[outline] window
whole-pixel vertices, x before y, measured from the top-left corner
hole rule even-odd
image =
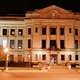
[[[23,60],[23,59],[22,55],[18,55],[18,62],[22,62]]]
[[[71,28],[69,28],[69,33],[71,33]]]
[[[52,48],[54,46],[56,49],[56,40],[50,40],[50,48]]]
[[[36,26],[35,31],[36,32],[38,32],[38,28]]]
[[[64,40],[60,40],[60,48],[62,49],[66,48],[64,46]]]
[[[46,48],[46,40],[42,40],[42,49]]]
[[[28,48],[31,48],[31,39],[28,39]]]
[[[64,35],[64,28],[60,28],[60,34],[63,35]]]
[[[42,56],[42,60],[46,60],[46,54],[45,54],[43,55]]]
[[[42,35],[46,35],[46,28],[42,28]]]
[[[61,55],[61,60],[64,61],[65,59],[65,55]]]
[[[72,60],[72,56],[70,54],[69,56],[69,60],[71,61]]]
[[[78,40],[75,40],[75,47],[77,50],[78,46]]]
[[[22,40],[18,40],[18,48],[21,49],[22,47]]]
[[[7,29],[3,29],[3,36],[6,36],[7,34]]]
[[[7,40],[8,39],[3,39],[2,42],[2,47],[5,48],[6,48],[8,43]]]
[[[38,58],[38,54],[35,54],[35,59],[37,62]]]
[[[18,35],[21,36],[23,35],[23,30],[21,29],[18,30]]]
[[[11,29],[10,34],[10,35],[14,36],[15,34],[15,29]]]
[[[14,40],[10,40],[10,48],[14,49],[15,47],[15,41]]]
[[[78,35],[78,29],[75,29],[75,35]]]
[[[14,62],[14,55],[10,55],[9,57],[9,61],[12,62]]]
[[[31,28],[28,28],[28,33],[30,36],[31,32]]]
[[[79,56],[77,55],[75,55],[75,60],[79,60]]]
[[[56,35],[56,28],[50,28],[50,34],[52,35]]]

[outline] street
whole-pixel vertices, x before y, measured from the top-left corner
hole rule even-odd
[[[46,71],[40,72],[35,71],[37,72],[25,72],[27,71],[20,72],[16,71],[10,72],[11,71],[6,72],[2,71],[4,72],[0,72],[0,80],[80,80],[80,69],[78,70],[73,69],[69,70],[66,68],[55,68],[54,66],[54,68],[45,72]]]

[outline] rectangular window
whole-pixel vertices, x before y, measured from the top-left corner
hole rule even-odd
[[[31,48],[31,39],[28,39],[28,48]]]
[[[22,40],[18,40],[18,49],[21,49],[22,47]]]
[[[45,54],[43,55],[42,56],[42,60],[46,60],[46,54]]]
[[[9,57],[9,61],[12,62],[14,62],[14,55],[10,55]]]
[[[10,34],[10,35],[14,36],[15,34],[15,29],[11,29]]]
[[[18,36],[22,36],[23,35],[23,31],[24,30],[20,29],[18,31]]]
[[[70,54],[69,56],[69,60],[71,61],[72,60],[72,56]]]
[[[18,62],[22,62],[23,60],[23,59],[22,55],[18,55]]]
[[[75,35],[78,35],[78,29],[75,29]]]
[[[46,35],[46,28],[42,28],[42,35]]]
[[[10,48],[14,49],[15,47],[15,41],[14,40],[10,40]]]
[[[31,35],[31,28],[28,28],[28,34]]]
[[[56,45],[56,40],[50,40],[50,48],[56,47],[54,48],[58,47]]]
[[[75,48],[78,49],[78,40],[75,40]]]
[[[35,54],[35,60],[38,61],[38,54]]]
[[[35,31],[36,32],[38,32],[38,28],[36,26]]]
[[[46,40],[42,40],[42,49],[45,49],[46,47]]]
[[[2,43],[3,48],[6,48],[8,43],[7,40],[8,39],[4,39],[3,38]]]
[[[79,60],[79,56],[77,55],[75,55],[75,60]]]
[[[64,44],[64,40],[60,40],[60,48],[63,49],[65,48]]]
[[[61,55],[61,60],[64,61],[65,59],[65,55]]]
[[[69,33],[71,33],[71,28],[69,28]]]
[[[56,35],[56,28],[50,28],[50,34],[52,35]]]
[[[63,35],[64,35],[64,28],[60,28],[60,34]]]
[[[3,29],[3,36],[7,36],[7,29]]]

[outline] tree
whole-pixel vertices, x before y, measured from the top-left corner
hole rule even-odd
[[[0,45],[0,61],[4,61],[5,60],[5,56],[3,47]]]

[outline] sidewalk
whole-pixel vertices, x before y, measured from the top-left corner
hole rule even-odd
[[[65,66],[60,66],[54,65],[56,66],[52,66],[48,69],[44,68],[40,69],[41,68],[31,68],[17,67],[8,67],[8,70],[5,70],[4,67],[0,67],[0,72],[52,72],[57,73],[70,72],[76,72],[80,73],[80,69],[69,69]]]
[[[43,69],[45,70],[42,69],[32,68],[25,68],[21,67],[23,68],[17,67],[9,67],[8,70],[3,69],[5,68],[0,67],[0,72],[47,72],[49,70],[45,69],[47,70]]]

